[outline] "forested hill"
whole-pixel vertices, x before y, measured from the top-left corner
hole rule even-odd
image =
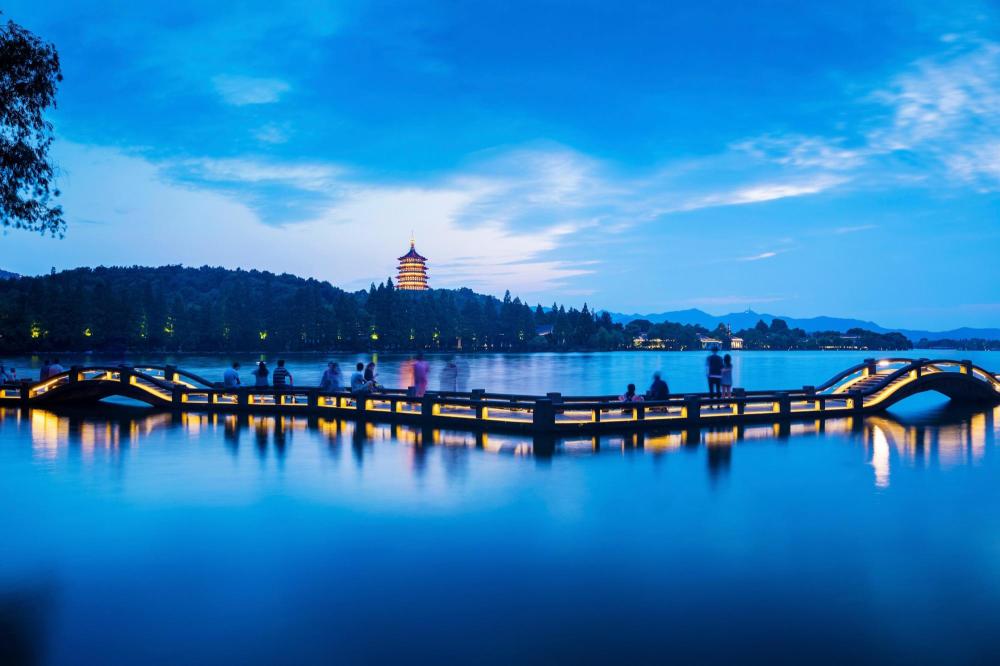
[[[646,349],[701,349],[705,335],[729,348],[739,339],[744,349],[908,349],[911,343],[904,336],[851,329],[846,336],[835,332],[808,333],[777,319],[734,333],[722,324],[712,331],[700,326],[637,320],[624,325],[613,322],[607,312],[597,316],[588,308],[532,307],[507,294],[503,300],[465,290],[397,291],[389,280],[366,291],[346,292],[322,281],[266,272],[168,266],[156,268],[138,267],[84,268],[43,276],[0,280],[0,349],[1,353],[59,351],[245,351],[419,350],[510,351]]]
[[[479,295],[467,289],[418,292],[396,291],[389,280],[366,291],[346,292],[322,281],[256,271],[168,266],[155,268],[139,267],[83,268],[42,276],[0,281],[0,350],[6,353],[30,351],[139,350],[202,351],[245,350],[281,351],[351,349],[399,350],[618,348],[625,342],[622,326],[594,317],[588,310],[532,308],[516,299]]]

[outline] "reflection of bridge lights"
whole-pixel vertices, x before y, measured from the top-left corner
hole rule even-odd
[[[970,434],[968,426],[962,424],[958,425],[942,426],[938,432],[938,461],[944,468],[962,464],[967,462],[966,444]]]
[[[519,450],[525,450],[518,448],[526,445],[530,451],[531,446],[526,437],[521,437],[495,434],[491,434],[487,437],[484,432],[483,441],[483,446],[484,450],[496,453],[515,453]]]
[[[59,418],[52,413],[34,409],[31,413],[31,427],[32,447],[36,456],[48,459],[54,459],[61,442],[65,442],[68,432],[68,420]]]
[[[684,432],[651,437],[647,437],[645,441],[645,449],[661,452],[680,448],[685,442]]]
[[[762,440],[773,439],[778,435],[778,431],[772,426],[766,426],[760,425],[758,426],[749,426],[744,428],[743,437],[744,440]]]
[[[447,447],[464,448],[474,448],[476,445],[476,435],[473,433],[457,431],[435,431],[437,434],[437,442]]]
[[[817,420],[811,422],[799,423],[792,423],[789,427],[789,434],[792,436],[799,436],[818,433],[822,428],[821,421]]]
[[[981,461],[985,450],[985,445],[987,433],[986,413],[980,413],[975,415],[971,418],[970,429],[970,440],[971,456],[972,462],[977,463]]]
[[[730,445],[734,444],[737,440],[738,436],[738,428],[734,425],[731,429],[704,431],[702,440],[704,444],[709,446]]]
[[[598,438],[594,437],[562,439],[562,449],[569,453],[589,453],[598,449]]]
[[[890,449],[888,441],[884,432],[879,426],[875,425],[872,428],[872,464],[875,474],[875,485],[880,488],[888,487],[889,483],[890,465]]]

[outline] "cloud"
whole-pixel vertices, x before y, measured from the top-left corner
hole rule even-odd
[[[468,286],[501,293],[508,288],[524,296],[545,294],[594,269],[584,264],[545,257],[577,229],[569,224],[519,231],[489,220],[473,227],[462,226],[461,214],[486,190],[454,181],[427,186],[350,182],[337,166],[285,165],[244,160],[197,160],[190,162],[207,178],[199,185],[176,177],[177,163],[159,163],[107,147],[60,142],[55,156],[65,171],[64,206],[70,213],[70,229],[64,242],[54,243],[21,233],[6,239],[12,259],[6,268],[31,275],[52,266],[63,268],[76,267],[84,256],[88,265],[183,264],[192,266],[217,265],[233,268],[266,266],[271,270],[315,277],[352,289],[366,288],[371,281],[381,281],[395,272],[395,258],[404,251],[411,229],[418,229],[417,246],[430,260],[431,283],[443,287]],[[338,197],[324,201],[319,213],[279,226],[266,224],[244,195],[212,187],[213,182],[284,182],[316,187],[322,182],[341,187]]]
[[[254,138],[263,143],[273,145],[286,143],[290,137],[290,132],[285,128],[273,123],[269,123],[260,127],[253,131]]]
[[[688,211],[711,207],[754,204],[821,193],[847,182],[849,178],[832,175],[821,175],[806,179],[801,178],[776,182],[759,183],[754,185],[738,187],[729,191],[696,197],[681,205],[678,210]]]
[[[1000,44],[972,39],[955,38],[945,54],[916,61],[909,70],[895,77],[887,87],[875,93],[872,98],[888,107],[891,119],[886,126],[871,131],[868,137],[872,152],[880,153],[908,153],[920,155],[942,166],[945,173],[954,180],[992,191],[1000,186]]]
[[[820,169],[834,171],[851,170],[863,164],[866,158],[866,148],[845,148],[843,144],[845,140],[841,138],[830,139],[799,135],[781,136],[767,135],[734,143],[732,149],[745,152],[760,159],[769,159],[779,164],[799,168]]]
[[[248,158],[229,158],[225,159],[197,158],[172,162],[165,165],[175,174],[185,178],[204,182],[227,183],[246,185],[265,184],[283,184],[296,190],[317,191],[328,191],[336,186],[346,169],[336,165],[316,163],[286,163]]]
[[[875,93],[874,98],[891,108],[891,122],[888,127],[873,132],[870,139],[874,147],[889,150],[911,150],[935,140],[965,135],[980,121],[995,120],[1000,114],[1000,45],[990,42],[965,42],[937,58],[927,58],[916,61],[910,70],[894,78],[888,87]],[[997,130],[995,126],[985,131]]]
[[[858,101],[854,108],[846,109],[858,119],[838,136],[766,135],[732,143],[731,150],[800,173],[838,173],[869,186],[891,186],[895,183],[936,187],[952,185],[971,186],[983,191],[1000,189],[1000,44],[953,34],[947,36],[945,51],[915,61]],[[932,177],[937,173],[944,175],[945,179]],[[852,178],[861,173],[865,178]]]
[[[780,253],[777,251],[767,251],[754,255],[742,257],[737,260],[741,261],[746,262],[763,260],[772,258],[778,255]]]
[[[863,225],[845,226],[837,227],[832,230],[832,233],[836,235],[842,235],[866,231],[878,228],[877,225],[869,224],[865,224]]]
[[[290,85],[283,80],[272,78],[260,78],[245,76],[237,76],[221,75],[213,78],[212,82],[216,91],[226,103],[237,106],[274,103],[278,101],[282,95],[290,89]]]

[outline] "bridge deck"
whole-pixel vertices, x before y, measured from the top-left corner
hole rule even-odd
[[[692,426],[798,419],[816,419],[881,411],[909,395],[934,389],[956,400],[1000,403],[1000,383],[996,375],[965,361],[914,359],[888,359],[880,361],[870,360],[841,372],[820,386],[781,391],[735,391],[732,398],[712,398],[703,393],[675,395],[666,400],[622,404],[615,396],[565,396],[555,393],[542,396],[482,392],[430,392],[420,397],[407,390],[387,389],[374,394],[324,393],[315,388],[222,388],[198,376],[170,366],[130,367],[76,367],[40,383],[25,382],[0,388],[0,405],[51,407],[74,404],[93,404],[110,396],[123,396],[160,408],[183,411],[248,412],[323,415],[339,418],[394,421],[443,427],[558,432]]]

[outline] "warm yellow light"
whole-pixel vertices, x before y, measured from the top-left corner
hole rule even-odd
[[[268,336],[268,332],[266,331],[260,331],[259,334],[259,339],[262,341],[266,340]]]
[[[38,324],[32,324],[30,331],[31,336],[34,340],[42,336],[42,330]]]
[[[90,337],[92,336],[92,332],[90,328],[86,328],[83,332],[84,337]]]

